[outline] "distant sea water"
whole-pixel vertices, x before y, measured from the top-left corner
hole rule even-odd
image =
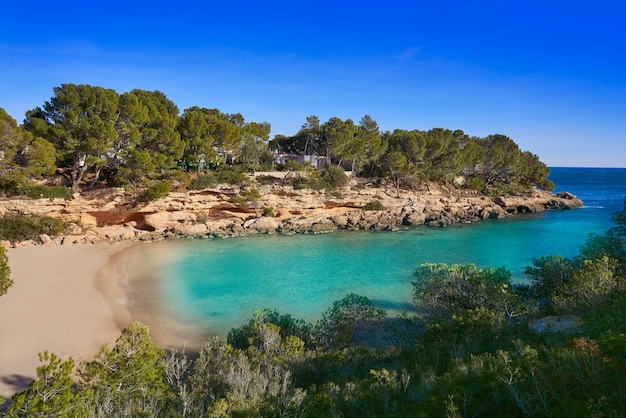
[[[443,228],[419,226],[391,232],[338,231],[330,234],[285,236],[269,235],[238,238],[164,242],[141,246],[136,257],[138,268],[130,271],[133,291],[149,310],[181,328],[188,327],[205,330],[208,334],[225,335],[229,329],[245,323],[256,309],[269,308],[314,322],[336,301],[351,293],[366,296],[378,306],[392,313],[411,309],[413,270],[422,263],[473,263],[481,267],[505,267],[511,271],[515,281],[525,281],[524,270],[536,257],[559,254],[567,257],[575,255],[590,233],[601,233],[612,226],[612,214],[622,209],[626,195],[626,168],[551,168],[550,178],[557,186],[556,191],[569,191],[584,201],[583,209],[555,211],[511,216],[505,219],[454,225]]]

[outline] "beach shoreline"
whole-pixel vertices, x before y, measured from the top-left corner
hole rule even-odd
[[[48,350],[64,358],[73,357],[77,362],[93,359],[103,344],[113,345],[121,332],[131,321],[131,314],[125,305],[125,289],[119,286],[124,279],[115,270],[124,264],[128,253],[136,243],[125,243],[115,244],[58,246],[35,246],[9,249],[8,254],[11,276],[14,282],[8,293],[0,298],[0,395],[8,397],[27,388],[40,364],[38,353]]]

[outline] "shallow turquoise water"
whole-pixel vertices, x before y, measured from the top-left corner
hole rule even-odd
[[[177,321],[224,335],[230,328],[244,323],[255,310],[268,307],[312,321],[317,319],[333,302],[352,292],[368,297],[379,306],[391,312],[410,309],[412,270],[421,263],[474,263],[481,267],[506,267],[511,271],[515,280],[525,281],[523,270],[534,258],[550,254],[575,255],[590,233],[603,231],[610,227],[612,213],[621,208],[626,191],[626,168],[612,171],[588,169],[553,169],[552,179],[557,183],[557,190],[568,190],[582,198],[586,205],[583,209],[514,216],[503,220],[490,220],[441,228],[416,227],[394,232],[337,232],[324,235],[268,236],[156,243],[142,247],[140,258],[163,262],[149,276],[136,281],[135,286],[157,289],[155,306],[160,304],[166,313]]]

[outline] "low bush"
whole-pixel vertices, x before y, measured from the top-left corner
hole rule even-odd
[[[194,190],[201,190],[213,187],[219,184],[232,184],[232,185],[245,183],[248,179],[244,173],[233,169],[219,169],[221,170],[214,171],[207,174],[202,174],[190,182],[189,189]]]
[[[138,196],[137,201],[146,203],[154,201],[166,197],[170,193],[172,189],[172,185],[171,181],[167,180],[162,180],[151,183],[143,193]]]
[[[21,182],[14,178],[4,177],[0,177],[0,193],[6,196],[13,196],[18,194],[21,184]]]
[[[222,169],[216,171],[212,173],[218,183],[233,184],[240,184],[246,182],[248,178],[244,173],[234,169]]]
[[[378,211],[383,210],[385,209],[381,202],[376,200],[368,202],[366,205],[364,205],[362,209],[366,211]]]
[[[212,174],[201,174],[196,178],[191,181],[189,186],[188,186],[190,190],[201,190],[213,187],[217,184],[217,180],[215,178]]]
[[[178,170],[171,170],[166,173],[164,177],[172,182],[173,186],[181,188],[187,188],[189,185],[191,180],[188,173],[184,171]]]
[[[344,169],[339,166],[335,165],[331,165],[321,171],[321,180],[327,185],[326,189],[334,189],[343,187],[347,185],[349,181],[349,177],[345,173]]]
[[[61,186],[48,186],[33,184],[29,184],[19,188],[18,193],[20,195],[26,196],[34,199],[49,198],[49,199],[60,198],[67,200],[71,200],[72,196],[72,191],[70,188]]]
[[[59,234],[66,229],[66,224],[59,220],[43,216],[14,214],[10,214],[0,219],[0,240],[17,241],[23,241],[32,239],[36,239],[42,234],[46,234],[51,236]]]
[[[258,183],[264,185],[277,183],[281,180],[273,176],[267,175],[261,175],[256,177],[257,184]]]

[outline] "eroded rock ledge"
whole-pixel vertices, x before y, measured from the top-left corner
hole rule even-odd
[[[251,207],[241,207],[234,202],[243,190],[236,186],[224,185],[205,190],[171,193],[168,197],[139,207],[123,189],[109,189],[76,196],[71,200],[53,199],[0,201],[0,217],[7,213],[14,213],[46,215],[69,222],[70,226],[65,235],[57,237],[40,236],[37,240],[12,244],[13,246],[36,245],[63,245],[137,240],[144,241],[157,241],[162,239],[225,237],[275,233],[287,235],[325,233],[341,229],[352,230],[394,230],[404,226],[416,225],[443,226],[459,222],[472,222],[489,218],[496,219],[515,214],[557,209],[582,208],[582,201],[568,193],[554,193],[538,190],[516,195],[490,197],[431,185],[424,191],[402,192],[398,198],[394,189],[383,187],[352,187],[329,193],[310,190],[294,190],[291,186],[272,185],[258,187],[262,197]],[[374,202],[380,203],[384,210],[362,210],[366,205]],[[260,216],[264,213],[274,216]]]

